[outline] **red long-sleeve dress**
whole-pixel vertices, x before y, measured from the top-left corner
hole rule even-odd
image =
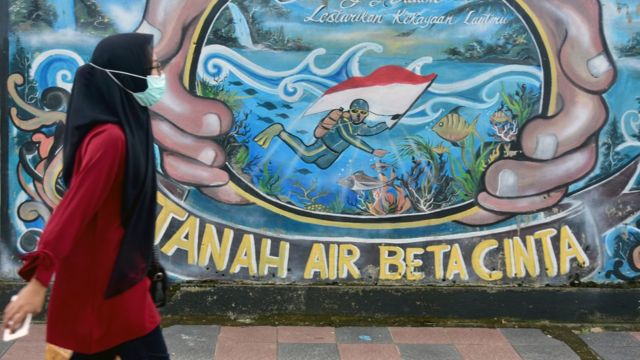
[[[160,317],[149,293],[150,282],[146,277],[136,285],[115,297],[105,299],[104,295],[122,238],[124,230],[121,224],[121,208],[126,151],[125,134],[119,126],[114,124],[103,124],[92,129],[78,148],[74,166],[74,174],[68,190],[50,218],[39,241],[37,250],[25,256],[25,263],[18,273],[27,281],[34,277],[41,283],[47,286],[55,272],[55,278],[48,309],[47,342],[77,352],[90,354],[108,349],[122,343],[146,335],[160,324]]]

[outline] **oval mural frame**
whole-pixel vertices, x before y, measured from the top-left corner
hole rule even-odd
[[[261,193],[238,176],[227,161],[223,167],[230,177],[229,186],[241,196],[251,203],[293,220],[305,223],[345,228],[378,229],[398,229],[420,227],[440,224],[461,219],[471,215],[480,210],[473,200],[427,214],[423,213],[398,215],[392,215],[381,217],[328,214],[307,210],[276,201]],[[540,114],[550,116],[556,111],[557,93],[557,82],[556,65],[558,61],[555,53],[551,51],[550,42],[538,18],[523,0],[501,0],[519,16],[529,31],[534,41],[540,57],[540,64],[543,76],[542,80]],[[217,15],[230,0],[212,0],[198,21],[191,42],[183,74],[183,86],[191,91],[196,88],[196,75],[197,69],[195,65],[200,56],[209,31],[201,31],[211,27]]]

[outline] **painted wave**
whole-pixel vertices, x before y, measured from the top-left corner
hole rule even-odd
[[[39,92],[50,87],[59,87],[71,91],[73,83],[73,79],[75,72],[80,66],[84,64],[84,60],[75,52],[63,49],[56,49],[46,51],[38,55],[34,60],[29,74],[36,80]]]
[[[296,66],[288,70],[274,71],[257,64],[230,48],[220,45],[211,45],[204,48],[198,64],[198,76],[210,82],[224,81],[231,73],[248,85],[262,92],[274,95],[284,101],[295,102],[301,99],[305,94],[309,94],[315,98],[319,97],[328,89],[353,76],[362,76],[361,60],[367,52],[383,53],[384,49],[380,44],[367,42],[355,45],[347,50],[329,66],[321,67],[317,65],[318,58],[327,53],[323,47],[312,51]],[[446,107],[461,106],[477,109],[485,109],[496,105],[500,99],[501,86],[506,82],[517,82],[538,87],[542,81],[542,72],[538,67],[519,65],[505,65],[481,73],[469,79],[450,83],[434,83],[429,90],[429,94],[434,94],[438,96],[420,100],[404,118],[402,123],[415,125],[428,123],[439,117]],[[423,65],[432,63],[432,57],[426,56],[412,62],[405,68],[421,75]],[[475,98],[470,98],[467,94],[470,90],[479,95]]]

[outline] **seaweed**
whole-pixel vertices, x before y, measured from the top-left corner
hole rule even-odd
[[[257,164],[260,158],[258,155],[250,156],[250,152],[248,146],[249,140],[247,137],[249,130],[248,120],[251,112],[244,112],[242,119],[234,121],[232,128],[219,141],[220,145],[224,148],[226,154],[233,168],[242,170],[245,174],[250,173]]]
[[[488,154],[493,150],[493,146],[486,146],[483,142],[476,150],[475,141],[475,137],[472,133],[461,144],[460,160],[454,157],[449,158],[450,171],[455,181],[453,185],[455,193],[463,200],[469,200],[474,198],[478,192],[482,178],[483,173],[487,166]]]
[[[339,195],[336,195],[335,199],[328,205],[328,209],[333,213],[343,213],[345,206],[346,205],[342,199]]]
[[[258,181],[257,186],[261,192],[268,195],[275,196],[281,193],[282,189],[282,185],[283,179],[278,175],[280,171],[272,171],[270,167],[270,163],[265,162],[261,171],[258,177]]]
[[[507,107],[506,111],[510,112],[517,125],[517,128],[521,128],[524,123],[534,114],[534,110],[537,106],[539,101],[539,94],[538,94],[528,88],[526,84],[518,84],[518,89],[512,94],[508,94],[505,89],[503,82],[500,94],[503,102]]]
[[[224,79],[216,79],[212,82],[202,78],[196,80],[196,91],[197,95],[208,98],[212,98],[224,103],[234,112],[238,111],[243,106],[241,98],[236,92],[228,90],[225,85]]]
[[[405,190],[410,202],[416,211],[425,212],[446,206],[453,201],[453,193],[451,185],[451,178],[445,174],[445,167],[444,154],[439,155],[433,151],[433,145],[427,140],[419,136],[412,136],[406,138],[404,143],[400,145],[400,154],[403,156],[411,156],[412,166],[409,172],[399,178],[400,183]]]

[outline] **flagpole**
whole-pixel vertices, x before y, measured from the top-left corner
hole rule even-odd
[[[434,74],[434,77],[424,89],[420,94],[420,95],[416,97],[413,103],[408,107],[407,108],[404,113],[400,114],[396,114],[392,116],[390,120],[394,120],[395,117],[395,121],[390,124],[392,125],[387,124],[388,128],[391,129],[396,126],[396,124],[400,122],[400,121],[408,112],[415,104],[419,99],[428,89],[436,78],[437,78],[437,74]]]

